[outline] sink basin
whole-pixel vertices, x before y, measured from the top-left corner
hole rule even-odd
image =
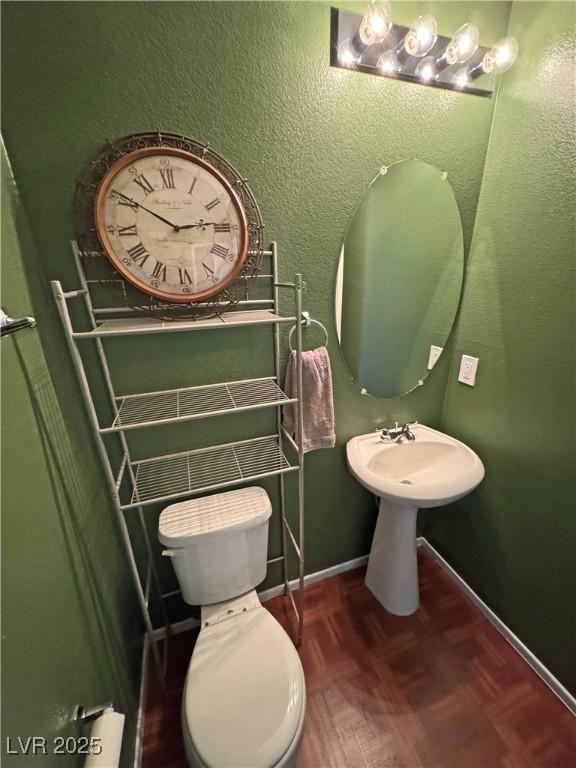
[[[347,445],[348,465],[353,475],[367,488],[378,496],[394,502],[422,508],[444,505],[463,497],[477,486],[484,478],[484,467],[479,457],[467,446],[456,439],[418,423],[411,428],[416,438],[414,442],[385,443],[380,440],[380,434],[374,432],[352,438]]]
[[[416,551],[416,522],[418,508],[427,508],[445,505],[465,496],[481,482],[484,476],[484,466],[475,452],[458,440],[421,424],[411,427],[415,441],[383,442],[379,433],[374,432],[352,438],[347,444],[347,458],[350,471],[359,482],[380,498],[379,512],[366,573],[366,584],[381,604],[390,612],[397,615],[408,615],[417,610],[419,603],[418,577]]]

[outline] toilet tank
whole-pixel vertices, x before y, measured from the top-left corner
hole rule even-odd
[[[160,513],[158,533],[159,541],[167,547],[162,554],[171,557],[184,601],[191,605],[205,605],[230,599],[253,589],[266,577],[267,559],[268,525],[271,512],[271,504],[267,493],[257,486],[185,501],[168,506]]]

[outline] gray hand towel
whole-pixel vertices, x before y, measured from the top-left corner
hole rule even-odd
[[[327,348],[322,347],[314,350],[302,352],[302,373],[303,391],[302,395],[303,415],[303,450],[306,452],[317,449],[334,447],[335,443],[334,413],[331,368]],[[297,397],[297,353],[292,351],[287,367],[284,391],[289,398]],[[291,435],[295,436],[297,428],[296,404],[289,404],[283,407],[283,423],[285,428]]]

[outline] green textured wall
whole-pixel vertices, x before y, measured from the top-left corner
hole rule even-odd
[[[416,419],[440,427],[447,375],[450,374],[444,428],[469,441],[487,462],[487,479],[475,494],[457,506],[433,513],[427,534],[522,637],[564,680],[570,627],[564,617],[570,609],[564,582],[571,531],[567,515],[570,497],[564,447],[570,441],[567,397],[570,358],[557,341],[569,336],[570,285],[566,277],[570,191],[561,150],[571,128],[566,97],[560,97],[558,72],[569,64],[560,57],[570,22],[567,6],[525,3],[515,7],[513,25],[523,49],[519,64],[504,78],[456,349],[481,355],[478,385],[473,391],[454,383],[455,364],[445,354],[421,389],[402,399],[383,401],[361,397],[348,375],[335,342],[333,291],[339,251],[351,214],[380,165],[415,156],[449,172],[462,217],[466,247],[471,241],[494,102],[329,68],[329,5],[316,3],[3,3],[3,129],[36,245],[28,254],[34,310],[52,331],[41,338],[77,461],[71,461],[91,513],[82,519],[98,540],[116,541],[69,359],[42,287],[50,277],[75,287],[69,247],[74,178],[106,139],[157,127],[207,140],[247,176],[260,203],[270,238],[279,241],[282,278],[301,270],[309,283],[305,307],[330,330],[338,437],[337,448],[307,456],[307,571],[312,571],[367,553],[375,516],[373,501],[345,471],[344,442],[351,436],[373,428],[378,419]],[[268,373],[259,341],[235,332],[193,340],[134,345],[128,367],[125,345],[109,342],[119,389],[216,380],[245,365]],[[65,623],[48,633],[49,664],[44,631],[37,629],[33,582],[30,598],[12,606],[21,645],[11,666],[24,668],[27,658],[37,660],[35,691],[18,699],[9,726],[21,730],[45,725],[61,696],[52,670],[70,669],[57,647],[74,647],[75,631]],[[483,43],[493,42],[506,33],[509,3],[394,2],[395,19],[405,24],[420,12],[434,12],[444,32],[471,20],[481,25]],[[114,599],[113,618],[122,602],[127,616],[134,610],[133,597],[114,587],[117,573],[127,582],[109,548],[103,553],[94,545],[95,567]],[[135,450],[165,452],[197,438],[190,429],[136,438]],[[215,420],[201,437],[226,440],[242,425]],[[85,658],[67,682],[68,707],[89,672]],[[29,530],[14,513],[7,518],[17,538]],[[18,504],[18,488],[6,483],[5,505]],[[537,457],[545,434],[546,466]],[[46,519],[46,537],[61,524]],[[236,351],[250,343],[252,358]]]
[[[69,405],[65,421],[55,393],[54,370],[48,367],[40,342],[54,335],[53,318],[46,306],[38,280],[39,261],[28,231],[8,162],[2,145],[2,307],[13,316],[34,314],[39,327],[2,339],[2,498],[2,766],[82,765],[84,757],[52,755],[55,736],[76,736],[82,733],[70,722],[76,705],[112,700],[118,710],[127,714],[124,765],[132,761],[140,657],[142,647],[140,622],[135,609],[135,597],[125,570],[111,510],[103,494],[102,481],[94,461],[77,396]],[[7,756],[7,737],[15,750],[19,736],[25,741],[30,736],[46,737],[49,756]]]
[[[419,420],[439,425],[448,361],[440,361],[421,389],[404,399],[384,401],[362,397],[346,371],[335,340],[333,297],[338,255],[350,217],[381,164],[417,156],[448,172],[462,215],[466,244],[470,241],[492,115],[493,101],[380,79],[329,67],[329,3],[4,3],[4,134],[36,238],[43,275],[75,285],[68,241],[72,237],[71,204],[75,177],[106,139],[157,127],[207,140],[246,175],[261,206],[269,238],[279,241],[281,275],[285,279],[302,270],[308,284],[305,307],[328,327],[333,368],[338,441],[336,449],[316,452],[307,457],[307,571],[313,571],[367,553],[375,518],[374,502],[347,473],[343,446],[349,436],[373,429],[378,419]],[[118,389],[135,389],[145,376],[155,382],[230,379],[248,362],[235,348],[247,344],[257,353],[256,367],[267,364],[246,333],[227,336],[219,332],[201,340],[155,339],[153,344],[133,344],[129,369],[126,365],[126,346],[110,343]],[[442,30],[451,30],[471,19],[482,25],[484,42],[495,41],[506,32],[509,3],[396,3],[394,4],[396,20],[406,23],[425,9],[435,14]],[[172,452],[174,445],[196,440],[197,431],[190,428],[135,438],[138,451]],[[52,365],[70,374],[64,394],[79,398],[63,342],[54,342],[47,351]],[[204,437],[224,442],[240,427],[226,421],[213,421]],[[157,510],[151,510],[150,525],[154,530]],[[166,582],[172,578],[165,563]]]
[[[457,504],[427,514],[425,534],[520,638],[568,686],[576,692],[574,644],[576,637],[574,555],[576,548],[574,463],[574,334],[575,194],[573,172],[576,157],[574,137],[574,5],[570,3],[535,3],[514,3],[509,31],[520,40],[521,52],[515,67],[504,76],[496,105],[461,314],[458,325],[443,420],[444,429],[472,445],[484,460],[487,476],[477,491]],[[462,352],[480,357],[477,384],[473,389],[457,382],[457,366]]]

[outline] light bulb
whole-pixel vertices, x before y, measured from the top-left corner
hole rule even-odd
[[[366,13],[363,17],[359,30],[359,36],[362,43],[367,46],[380,42],[386,37],[391,27],[391,13],[389,4],[386,2],[377,2],[373,0],[369,5]]]
[[[471,58],[477,50],[479,42],[479,29],[475,24],[469,23],[460,27],[455,33],[447,47],[444,56],[448,65],[452,65],[465,62]]]
[[[516,39],[512,37],[508,37],[501,40],[489,51],[484,56],[482,60],[482,69],[487,74],[504,72],[515,62],[518,54],[518,43]]]
[[[435,18],[429,14],[424,16],[419,16],[410,29],[404,40],[404,48],[408,54],[417,57],[423,57],[430,51],[436,42],[437,38],[437,24]]]
[[[437,73],[436,70],[434,57],[430,56],[421,61],[416,68],[415,73],[423,82],[429,82],[435,78]]]
[[[462,68],[456,72],[453,79],[454,84],[459,88],[463,89],[470,85],[470,81],[468,76],[468,72],[467,68]]]
[[[343,51],[339,55],[339,60],[342,65],[347,67],[352,66],[355,62],[355,58],[352,52],[348,49]]]
[[[379,71],[382,75],[389,75],[393,74],[397,71],[398,67],[398,63],[395,55],[393,51],[389,51],[379,56],[377,63],[377,67]]]

